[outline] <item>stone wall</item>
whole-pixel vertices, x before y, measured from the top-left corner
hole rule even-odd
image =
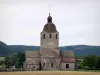
[[[40,58],[32,57],[34,58],[26,58],[25,62],[24,63],[24,68],[27,70],[39,70],[40,68]]]
[[[40,36],[41,44],[41,48],[42,46],[48,48],[49,48],[51,44],[51,48],[59,47],[59,32],[53,33],[41,32],[41,38]],[[56,33],[57,35],[57,40],[56,37]],[[45,37],[44,39],[44,35],[45,33]],[[50,35],[51,33],[51,37],[50,39]]]
[[[60,68],[59,64],[60,66],[60,58],[41,58],[41,69],[44,70],[59,70]]]
[[[75,63],[73,63],[61,62],[60,65],[60,69],[63,70],[75,70]],[[66,64],[69,64],[69,68],[66,68]]]
[[[40,68],[40,64],[27,64],[27,70],[39,70]]]

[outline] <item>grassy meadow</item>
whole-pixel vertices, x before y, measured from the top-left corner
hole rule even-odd
[[[100,72],[87,72],[73,71],[24,71],[22,72],[0,72],[0,75],[100,75]]]
[[[0,57],[0,62],[2,59],[3,61],[5,57]]]

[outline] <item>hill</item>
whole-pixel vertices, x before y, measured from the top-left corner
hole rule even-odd
[[[72,46],[66,46],[60,47],[61,52],[62,51],[67,50],[71,50],[75,52],[76,56],[81,57],[82,55],[82,57],[86,55],[91,55],[89,54],[100,56],[100,46],[96,46],[82,45],[74,45]],[[28,50],[40,50],[40,46],[32,46],[18,45],[6,45],[5,43],[1,42],[0,43],[0,56],[8,56],[6,55],[11,54],[15,52],[24,52]]]
[[[88,55],[95,55],[100,56],[100,46],[96,46],[82,45],[76,45],[72,46],[67,46],[61,47],[59,48],[63,51],[64,50],[73,50],[75,52],[76,56],[81,57]]]
[[[0,56],[5,56],[9,54],[9,52],[8,48],[6,44],[0,41]]]

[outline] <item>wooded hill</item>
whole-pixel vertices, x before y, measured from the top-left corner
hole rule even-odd
[[[100,46],[96,46],[84,45],[74,45],[70,46],[64,46],[60,47],[60,49],[61,51],[66,50],[70,50],[74,51],[77,57],[81,57],[82,55],[82,57],[88,55],[95,55],[100,56]],[[0,41],[0,56],[6,56],[15,52],[24,52],[29,50],[33,51],[31,50],[38,50],[39,51],[40,50],[40,46],[36,46],[32,45],[34,46],[19,45],[7,45],[4,43]]]

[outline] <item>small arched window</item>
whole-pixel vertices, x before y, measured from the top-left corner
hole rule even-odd
[[[58,36],[57,35],[56,33],[56,40]]]
[[[45,62],[44,65],[45,67]]]
[[[36,66],[32,67],[35,68],[35,67]]]
[[[66,68],[69,68],[69,64],[66,64]]]
[[[50,40],[52,37],[51,33],[49,36]]]
[[[51,67],[53,67],[53,63],[51,63]]]
[[[43,38],[45,39],[45,34],[43,34]]]

